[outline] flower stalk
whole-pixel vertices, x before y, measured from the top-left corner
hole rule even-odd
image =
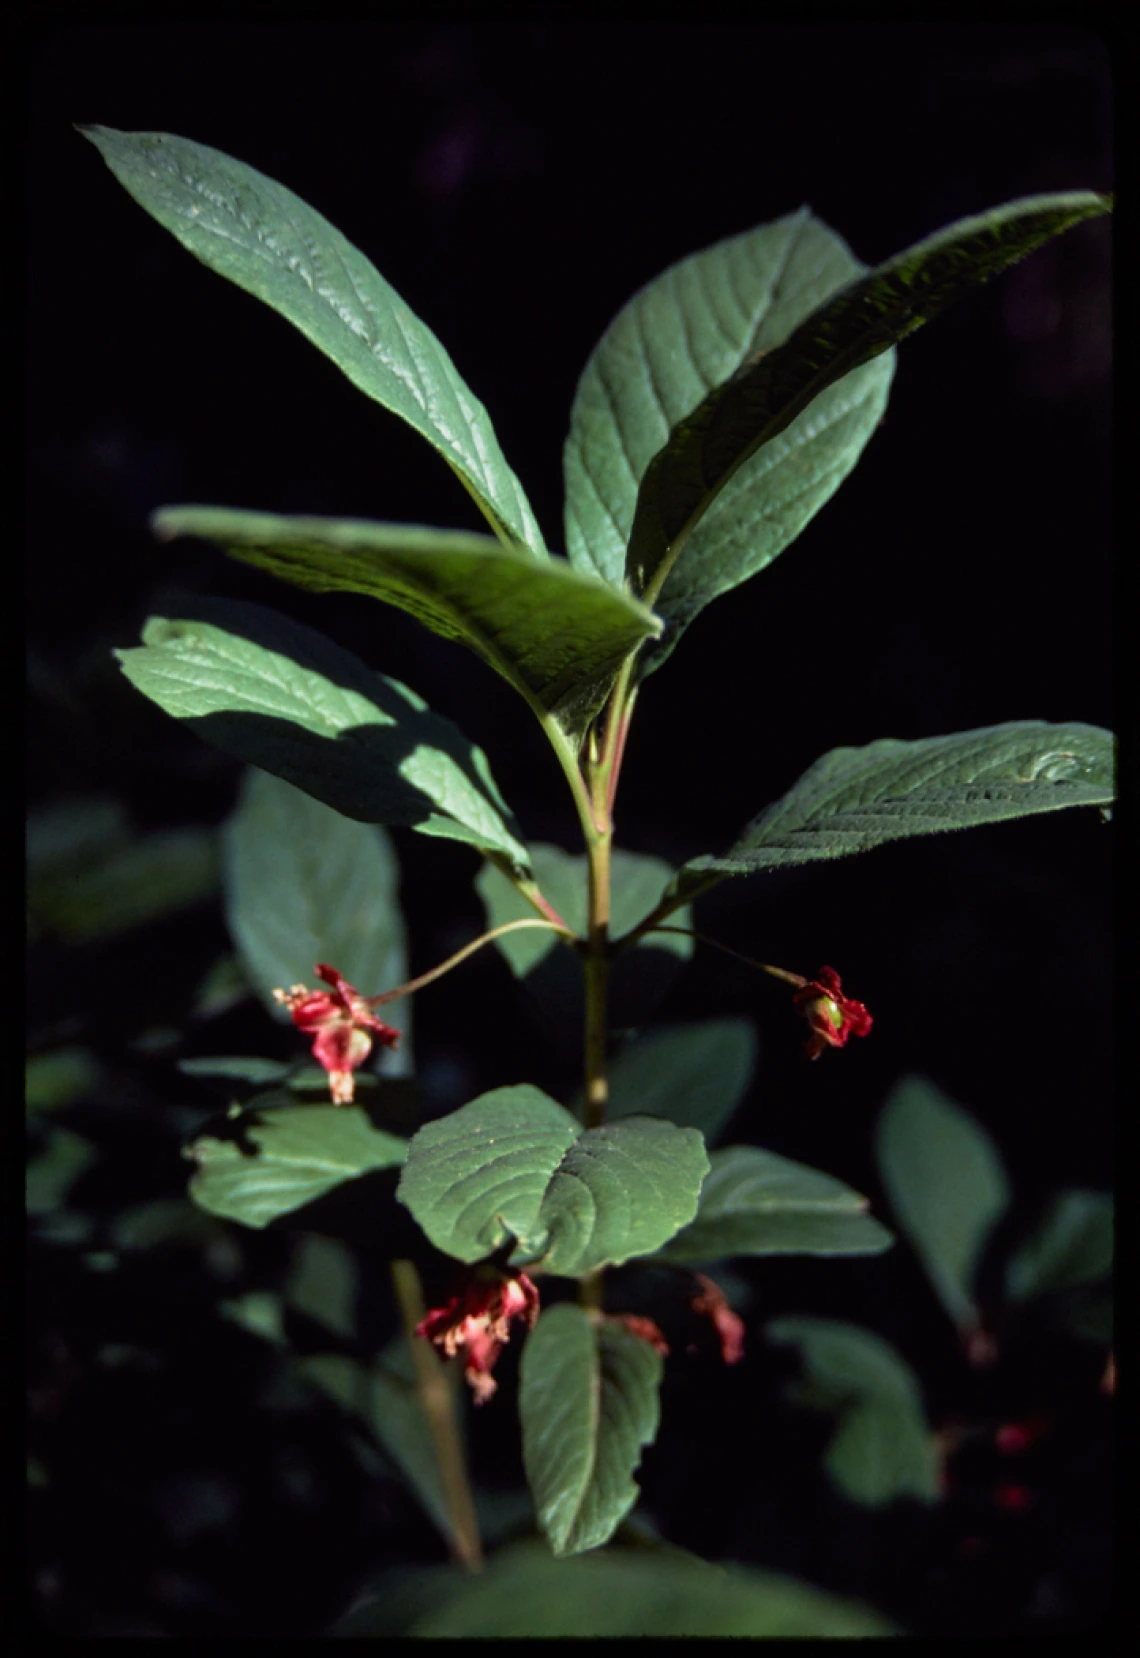
[[[456,1562],[472,1573],[483,1570],[483,1554],[476,1513],[458,1427],[455,1377],[448,1367],[441,1365],[431,1345],[415,1333],[426,1314],[418,1271],[412,1261],[404,1259],[391,1261],[392,1280],[415,1371],[417,1395],[430,1433],[439,1469],[449,1524],[449,1546]]]
[[[375,1007],[388,1004],[415,992],[444,975],[487,944],[513,931],[530,928],[544,928],[555,932],[572,944],[580,942],[577,935],[561,921],[546,921],[535,918],[521,918],[498,925],[463,947],[433,969],[389,991],[365,999],[370,1006]]]

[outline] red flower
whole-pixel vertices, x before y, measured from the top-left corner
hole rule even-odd
[[[1049,1434],[1051,1427],[1050,1418],[1042,1413],[1022,1421],[1000,1425],[993,1438],[996,1448],[1002,1455],[1017,1455],[1029,1449],[1035,1442]]]
[[[369,1010],[369,1001],[344,979],[334,967],[321,963],[314,967],[315,974],[333,987],[332,991],[308,990],[303,984],[273,991],[274,999],[288,1008],[298,1030],[313,1035],[312,1052],[317,1061],[329,1074],[331,1096],[335,1104],[350,1104],[354,1097],[353,1071],[364,1062],[371,1050],[374,1036],[384,1046],[395,1047],[400,1032],[384,1023]]]
[[[844,1047],[850,1035],[865,1036],[872,1028],[872,1017],[864,1005],[842,995],[840,976],[832,968],[825,966],[820,969],[816,980],[806,982],[793,996],[793,1001],[808,1020],[812,1032],[805,1049],[810,1059],[817,1059],[827,1046]]]
[[[510,1322],[518,1316],[531,1329],[539,1314],[539,1292],[533,1281],[521,1272],[482,1267],[470,1276],[461,1291],[440,1308],[430,1310],[416,1328],[416,1334],[431,1341],[441,1355],[452,1358],[461,1348],[465,1350],[465,1377],[474,1391],[476,1404],[485,1403],[497,1391],[497,1384],[490,1373],[504,1345],[510,1340]]]
[[[723,1360],[726,1365],[733,1365],[743,1358],[745,1327],[743,1321],[730,1307],[722,1289],[711,1279],[700,1273],[693,1275],[701,1287],[700,1292],[690,1303],[692,1310],[711,1319],[719,1335]]]
[[[669,1347],[658,1325],[650,1318],[641,1315],[629,1314],[607,1315],[607,1322],[621,1324],[634,1335],[650,1344],[663,1357],[669,1356]]]

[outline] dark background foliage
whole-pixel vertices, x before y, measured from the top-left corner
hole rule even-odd
[[[126,686],[109,656],[173,590],[245,596],[305,619],[416,689],[483,745],[527,834],[574,846],[573,811],[529,713],[496,677],[398,612],[341,596],[308,597],[191,543],[157,549],[145,528],[152,508],[184,500],[474,527],[474,508],[433,451],[354,389],[280,319],[197,264],[127,197],[71,123],[172,131],[227,151],[292,187],[355,241],[438,335],[488,409],[551,544],[561,544],[560,449],[577,374],[607,321],[636,288],[684,254],[807,203],[871,263],[961,215],[1034,191],[1111,187],[1109,58],[1095,34],[1052,26],[873,24],[776,26],[445,21],[419,24],[197,23],[44,27],[27,41],[29,785],[35,807],[96,793],[118,796],[141,827],[218,823],[234,802],[237,766],[196,744]],[[675,862],[719,847],[827,748],[1035,717],[1109,724],[1109,226],[1081,225],[904,345],[885,425],[840,493],[772,569],[707,610],[642,696],[619,801],[620,840]],[[765,980],[704,952],[661,1008],[666,1018],[743,1013],[761,1033],[759,1079],[733,1133],[830,1170],[877,1196],[870,1130],[892,1081],[918,1069],[978,1115],[998,1141],[1025,1215],[1059,1186],[1109,1184],[1108,830],[1090,813],[1060,814],[726,886],[703,902],[701,925],[737,948],[806,973],[829,961],[877,1017],[873,1039],[806,1067],[793,1019]],[[93,1279],[64,1248],[33,1250],[36,1375],[56,1475],[37,1510],[36,1584],[51,1621],[79,1632],[290,1633],[333,1617],[362,1573],[392,1559],[437,1558],[434,1537],[396,1485],[362,1482],[331,1417],[259,1409],[264,1344],[215,1318],[212,1287],[169,1253]],[[979,1558],[933,1527],[903,1571],[892,1518],[874,1526],[808,1478],[804,1418],[783,1413],[774,1372],[676,1371],[643,1485],[665,1529],[690,1548],[774,1565],[881,1601],[903,1618],[982,1632],[1063,1628],[1096,1613],[1103,1598],[1102,1440],[1093,1378],[1071,1354],[1055,1385],[1088,1398],[1031,1514],[994,1517]],[[106,1158],[85,1201],[95,1212],[184,1189],[177,1141],[200,1098],[170,1054],[291,1050],[250,1005],[157,1058],[131,1047],[141,1030],[173,1022],[226,939],[216,904],[106,943],[37,946],[32,961],[33,1047],[78,1032],[114,1076],[97,1123]],[[871,1323],[898,1344],[923,1375],[933,1415],[1032,1406],[1029,1371],[973,1377],[903,1249],[883,1262],[752,1265],[755,1317],[802,1310]],[[487,953],[417,1002],[417,1055],[439,1106],[521,1077],[561,1083],[502,963]],[[431,965],[478,925],[468,852],[400,835],[413,971]],[[507,1479],[514,1425],[485,1412],[473,1437],[487,1473]],[[242,1284],[273,1283],[287,1245],[277,1235],[241,1240]],[[136,1341],[159,1357],[157,1377],[94,1366],[99,1343]],[[212,1515],[200,1484],[229,1494]]]

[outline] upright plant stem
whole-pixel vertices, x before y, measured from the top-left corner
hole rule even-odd
[[[458,1428],[454,1380],[428,1341],[416,1336],[415,1329],[426,1313],[418,1271],[412,1261],[404,1259],[391,1261],[392,1278],[415,1370],[417,1393],[430,1432],[439,1469],[450,1526],[450,1547],[455,1560],[471,1572],[482,1571],[483,1557],[474,1503]]]
[[[604,1123],[608,1096],[608,1081],[606,1059],[610,900],[610,851],[612,830],[608,827],[591,838],[588,848],[588,929],[585,962],[584,1093],[584,1125],[587,1130],[600,1127]],[[602,1303],[602,1274],[600,1269],[579,1281],[579,1300],[583,1307],[600,1310]]]

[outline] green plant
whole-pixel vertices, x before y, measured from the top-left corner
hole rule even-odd
[[[638,1498],[634,1473],[655,1432],[666,1341],[654,1319],[612,1306],[605,1274],[629,1261],[669,1270],[695,1320],[712,1319],[727,1363],[740,1356],[741,1322],[708,1269],[736,1255],[876,1255],[893,1241],[863,1197],[832,1176],[751,1145],[714,1149],[748,1073],[747,1032],[698,1026],[629,1037],[700,942],[689,908],[702,893],[731,877],[855,854],[892,840],[1112,800],[1112,737],[1089,724],[1023,721],[916,741],[884,740],[825,753],[723,853],[691,859],[679,871],[613,844],[617,790],[638,696],[703,608],[764,568],[795,539],[851,470],[884,414],[898,342],[972,288],[1110,203],[1088,192],[1027,198],[950,226],[870,271],[806,209],[674,265],[629,301],[598,344],[578,385],[565,453],[567,558],[551,554],[483,410],[436,339],[355,248],[298,197],[239,162],[182,138],[84,128],[124,187],[197,257],[286,316],[366,394],[425,436],[460,479],[493,532],[271,515],[219,507],[165,507],[153,520],[159,539],[191,534],[308,591],[358,593],[398,607],[477,654],[524,697],[568,781],[584,852],[527,842],[479,749],[419,697],[307,627],[255,605],[198,601],[147,622],[141,646],[118,653],[128,679],[163,709],[253,768],[225,837],[230,929],[265,1006],[307,1035],[333,1100],[312,1101],[313,1073],[246,1058],[197,1062],[203,1073],[274,1084],[193,1143],[192,1197],[210,1212],[258,1228],[373,1180],[376,1239],[391,1243],[393,1288],[410,1342],[411,1380],[391,1354],[370,1373],[368,1410],[464,1564],[479,1565],[481,1549],[444,1356],[459,1355],[478,1402],[492,1398],[501,1347],[527,1326],[519,1389],[523,1452],[540,1529],[556,1556],[606,1545]],[[408,1063],[407,998],[493,940],[536,995],[580,1015],[584,1061],[580,1097],[564,1105],[526,1082],[492,1090],[437,1121],[406,1121],[389,1063],[368,1069],[375,1047]],[[477,848],[488,930],[432,971],[409,980],[387,825]],[[870,1033],[873,1017],[826,965],[811,975],[753,961],[807,1021],[810,1058]],[[420,1273],[442,1255],[457,1265],[453,1294],[425,1307]],[[344,1399],[356,1384],[327,1363],[313,1375]],[[324,990],[301,983],[314,962]]]

